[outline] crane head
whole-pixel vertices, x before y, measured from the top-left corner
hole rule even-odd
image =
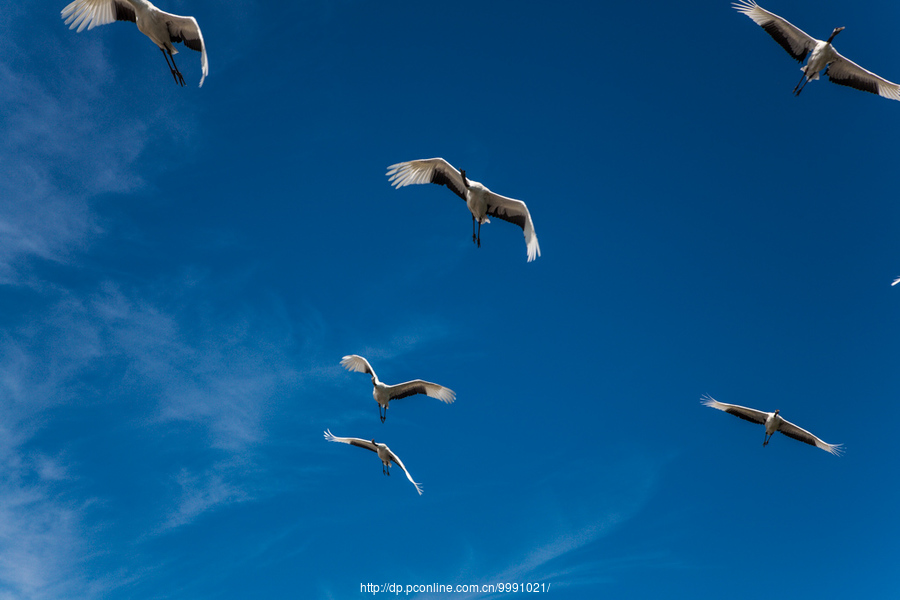
[[[466,171],[464,170],[460,170],[460,173],[463,179],[464,184],[466,188],[470,188],[469,183],[466,175]]]
[[[839,33],[845,29],[846,28],[842,26],[834,29],[831,35],[827,41],[827,43],[831,43],[835,36]]]

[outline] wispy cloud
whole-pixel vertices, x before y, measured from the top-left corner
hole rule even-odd
[[[492,539],[487,548],[483,535],[471,545],[453,580],[458,583],[477,584],[504,582],[544,582],[559,587],[589,586],[612,580],[617,572],[630,567],[647,568],[652,565],[672,564],[671,557],[663,553],[646,553],[636,556],[617,553],[614,561],[597,560],[597,553],[587,551],[604,538],[620,530],[637,517],[656,493],[661,472],[672,457],[650,457],[637,454],[606,465],[579,465],[577,460],[546,460],[557,465],[539,483],[528,501],[517,507],[514,514],[505,513],[505,519],[522,519],[522,524],[515,529],[526,533],[526,543],[515,543],[511,552],[504,550],[504,558],[498,561],[493,558],[501,552]],[[560,498],[547,491],[557,488],[571,490],[579,487],[576,482],[587,471],[597,472],[598,468],[606,473],[605,477],[613,484],[593,490],[590,495],[576,498]],[[507,594],[478,591],[458,594],[460,598],[501,598]],[[418,598],[436,598],[440,595],[420,594]]]
[[[181,421],[198,423],[207,428],[210,447],[232,453],[239,453],[265,439],[261,417],[271,398],[297,376],[284,347],[267,335],[277,328],[260,315],[232,315],[229,320],[178,309],[184,288],[176,281],[158,287],[168,292],[125,290],[108,282],[90,301],[90,310],[108,344],[108,352],[118,356],[126,362],[125,385],[138,387],[156,399],[156,409],[152,419],[159,423]],[[193,304],[203,304],[204,297],[193,298]]]
[[[221,508],[273,493],[272,485],[261,487],[265,466],[254,457],[267,440],[266,418],[271,406],[298,384],[292,339],[276,312],[244,306],[223,310],[206,302],[220,282],[176,278],[151,284],[126,286],[108,281],[83,292],[54,289],[56,300],[39,303],[0,335],[0,461],[6,476],[0,487],[0,580],[11,591],[9,597],[85,597],[134,578],[138,566],[126,563],[119,574],[90,584],[78,570],[78,558],[98,544],[97,518],[104,535],[122,526],[157,535],[179,529]],[[110,482],[94,481],[83,489],[82,436],[95,436],[93,431],[72,431],[60,438],[43,434],[58,427],[72,414],[117,414],[114,426],[141,447],[123,451],[153,454],[164,448],[179,449],[160,464],[144,464],[153,473],[150,485],[154,495],[146,510],[124,516],[115,508],[120,499]],[[147,474],[115,472],[127,487]],[[113,490],[111,496],[92,498],[85,489]],[[100,503],[108,509],[93,515],[87,507]],[[109,522],[119,518],[139,521],[126,523]],[[94,469],[91,478],[105,477]]]
[[[410,319],[408,315],[402,324],[395,324],[395,328],[389,331],[383,332],[383,339],[369,340],[357,353],[361,354],[372,360],[379,360],[388,361],[412,353],[421,347],[448,336],[451,332],[451,328],[446,321],[434,316],[414,318]]]
[[[219,463],[202,473],[198,474],[190,472],[187,468],[183,468],[174,478],[180,491],[175,509],[170,512],[166,521],[162,524],[160,531],[176,528],[188,524],[201,515],[215,508],[251,499],[249,492],[234,482],[243,470],[232,463]],[[236,469],[238,474],[232,473]]]
[[[23,486],[6,483],[0,489],[0,546],[0,579],[10,591],[10,598],[34,598],[54,596],[53,590],[63,582],[69,580],[71,565],[76,561],[81,544],[77,511],[53,501],[41,486]]]
[[[87,39],[80,49],[89,60],[73,61],[46,28],[36,26],[25,41],[20,33],[30,21],[28,13],[0,20],[0,51],[5,56],[16,56],[19,60],[0,63],[0,102],[5,107],[0,119],[0,161],[4,166],[4,174],[0,181],[0,285],[36,284],[25,265],[32,258],[67,263],[74,254],[84,250],[104,229],[102,221],[90,208],[90,199],[98,194],[129,191],[142,183],[133,166],[147,143],[148,124],[141,118],[112,119],[102,86],[96,84],[108,66],[99,44]],[[33,71],[42,71],[46,77],[32,77]]]
[[[92,553],[87,539],[85,518],[89,502],[73,500],[60,483],[70,479],[66,466],[57,458],[24,452],[7,455],[1,466],[4,474],[0,487],[0,581],[4,582],[0,598],[24,598],[95,597],[91,590],[93,584],[81,575],[81,570]],[[117,586],[112,577],[99,576],[97,584],[103,579],[107,588]]]

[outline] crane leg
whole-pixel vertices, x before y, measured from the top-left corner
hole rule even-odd
[[[806,73],[804,72],[800,80],[793,90],[794,95],[798,97],[802,90],[809,81],[809,79],[806,79]]]
[[[164,56],[176,83],[184,87],[185,83],[184,79],[182,75],[175,64],[174,56],[169,54],[168,50],[161,48],[160,49],[164,55]],[[171,57],[171,65],[170,62],[170,55]]]
[[[386,419],[386,408],[382,406],[379,403],[379,414],[381,422],[384,423]]]
[[[771,436],[767,435],[769,434],[764,434],[764,441],[763,446],[765,447],[768,443],[769,441]]]
[[[478,226],[477,243],[477,247],[480,248],[480,231],[481,223],[479,220]]]
[[[472,240],[473,238],[473,243],[476,243],[476,221],[474,215],[472,215],[473,233]]]

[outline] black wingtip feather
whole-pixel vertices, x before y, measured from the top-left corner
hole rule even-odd
[[[524,215],[516,214],[509,214],[504,208],[496,206],[488,206],[487,210],[487,214],[502,220],[515,224],[524,230],[526,223],[526,219]]]
[[[134,10],[130,6],[126,6],[118,2],[114,2],[115,12],[115,19],[118,21],[127,21],[136,23],[136,18]]]
[[[427,391],[424,385],[417,385],[409,388],[402,393],[392,397],[392,399],[398,399],[407,397],[418,394],[427,395]]]
[[[836,84],[849,87],[879,95],[878,83],[877,82],[864,80],[851,76],[840,79],[834,77],[826,71],[830,81]]]
[[[464,200],[466,199],[466,193],[464,189],[460,189],[455,185],[455,181],[445,173],[439,169],[435,168],[433,172],[431,183],[446,186]]]
[[[752,417],[740,411],[730,409],[726,409],[725,412],[726,412],[747,421],[759,424],[765,424],[765,420],[760,420]]]
[[[788,37],[784,35],[780,29],[773,23],[769,23],[760,26],[798,62],[802,62],[808,53],[806,49],[804,49],[798,53],[792,47]]]

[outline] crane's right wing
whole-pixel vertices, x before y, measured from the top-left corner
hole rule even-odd
[[[129,3],[122,0],[75,0],[61,10],[61,15],[65,20],[65,25],[70,25],[70,29],[77,28],[77,32],[82,32],[85,28],[90,29],[96,26],[111,23],[115,21],[125,21],[136,22],[134,9]]]
[[[445,160],[441,158],[430,158],[399,163],[389,166],[386,174],[389,178],[389,182],[396,188],[414,184],[432,183],[446,186],[464,200],[466,200],[466,186],[461,173]]]
[[[349,371],[366,373],[377,378],[376,374],[369,363],[364,357],[357,355],[349,355],[342,357],[340,364]]]
[[[359,438],[339,437],[333,435],[330,430],[326,430],[323,435],[327,441],[344,443],[367,449],[377,453],[377,447],[370,441]]]
[[[762,8],[754,0],[741,0],[733,3],[733,8],[746,15],[759,25],[798,62],[802,62],[807,55],[816,46],[817,40],[813,38],[786,20]]]
[[[719,402],[706,394],[702,399],[702,404],[728,413],[751,422],[765,425],[768,413],[754,409],[736,405]]]

